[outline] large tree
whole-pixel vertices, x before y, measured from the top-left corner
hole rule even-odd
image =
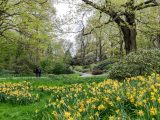
[[[24,65],[28,67],[39,64],[41,60],[45,57],[46,57],[46,53],[48,45],[52,43],[53,37],[51,33],[53,29],[51,25],[51,21],[53,13],[53,8],[50,0],[0,0],[0,66],[5,69],[10,69],[15,70],[17,69],[21,71],[22,66]]]
[[[117,6],[116,7],[112,0],[112,3],[111,0],[106,0],[99,2],[93,2],[90,0],[81,0],[85,3],[100,11],[101,12],[106,14],[110,16],[110,20],[108,21],[114,21],[118,26],[121,30],[123,34],[123,38],[125,45],[126,54],[130,53],[132,51],[136,51],[137,47],[136,42],[137,29],[136,28],[136,12],[142,10],[146,8],[158,6],[160,5],[159,0],[144,0],[140,2],[136,2],[135,0],[127,0],[127,2],[120,4],[122,5]]]
[[[6,37],[5,34],[6,32],[10,30],[12,31],[16,31],[20,33],[23,33],[24,31],[22,29],[26,29],[29,25],[36,21],[40,22],[39,21],[46,18],[47,16],[45,15],[49,14],[48,10],[50,6],[50,1],[48,0],[40,0],[36,1],[26,0],[1,0],[0,3],[0,36]],[[22,27],[22,25],[24,25],[23,28]],[[36,29],[35,27],[34,29]]]

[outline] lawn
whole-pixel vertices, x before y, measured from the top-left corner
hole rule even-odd
[[[78,76],[80,75],[74,74],[72,75],[55,75],[45,76],[41,78],[29,77],[12,77],[14,76],[6,77],[1,77],[0,80],[0,84],[14,84],[26,82],[29,82],[29,86],[33,87],[32,88],[31,93],[34,94],[38,94],[39,96],[39,100],[35,102],[31,103],[23,104],[19,104],[19,102],[15,103],[13,103],[9,101],[3,101],[1,96],[0,97],[0,120],[13,120],[11,119],[20,120],[32,120],[36,110],[44,108],[45,105],[50,98],[51,97],[51,93],[42,92],[36,89],[40,86],[46,86],[50,87],[61,86],[68,86],[72,84],[82,83],[86,83],[97,82],[97,83],[101,82],[106,78],[105,76],[93,77],[88,77],[86,78]],[[15,101],[17,100],[15,99],[14,99]],[[0,92],[0,96],[1,94]]]

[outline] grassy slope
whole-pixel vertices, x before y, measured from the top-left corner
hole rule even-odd
[[[36,86],[35,87],[43,85],[52,86],[61,86],[73,84],[79,83],[90,82],[100,82],[104,80],[105,78],[105,76],[93,77],[88,77],[86,78],[80,77],[77,75],[59,75],[61,76],[56,76],[41,78],[36,78],[30,77],[26,78],[21,77],[17,78],[16,79],[12,77],[4,79],[0,79],[0,83],[7,82],[11,82],[15,83],[19,82],[26,81],[30,82],[32,86]],[[51,95],[43,94],[45,93],[40,93],[41,94],[41,98],[40,101],[32,104],[26,105],[12,105],[8,103],[0,103],[0,120],[13,120],[11,119],[20,120],[31,120],[32,118],[32,116],[36,109],[40,109],[40,108],[44,107],[45,104],[48,100],[50,96]]]

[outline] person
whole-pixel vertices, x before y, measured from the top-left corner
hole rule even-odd
[[[34,72],[36,75],[36,77],[41,77],[42,72],[41,71],[40,67],[36,67],[34,71]]]
[[[41,72],[42,74],[40,67],[38,67],[38,77],[41,77]]]

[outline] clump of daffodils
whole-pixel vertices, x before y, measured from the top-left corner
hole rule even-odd
[[[56,114],[51,112],[47,114],[53,114],[57,120],[65,119],[66,120],[78,119],[97,120],[101,119],[118,120],[123,120],[124,118],[133,119],[140,119],[138,118],[146,119],[150,119],[152,118],[157,119],[160,114],[159,107],[160,109],[160,75],[156,74],[150,76],[144,77],[145,76],[140,76],[128,78],[122,82],[115,80],[108,79],[104,81],[99,83],[95,83],[77,84],[65,87],[51,87],[43,86],[39,87],[40,90],[52,93],[52,99],[50,99],[46,106],[48,106],[43,111],[56,111]]]
[[[32,89],[29,84],[28,82],[24,81],[25,82],[17,83],[0,83],[0,102],[6,102],[6,101],[11,103],[22,104],[26,104],[31,103],[39,99],[39,95],[38,94],[36,95],[32,95],[30,91],[32,90]]]

